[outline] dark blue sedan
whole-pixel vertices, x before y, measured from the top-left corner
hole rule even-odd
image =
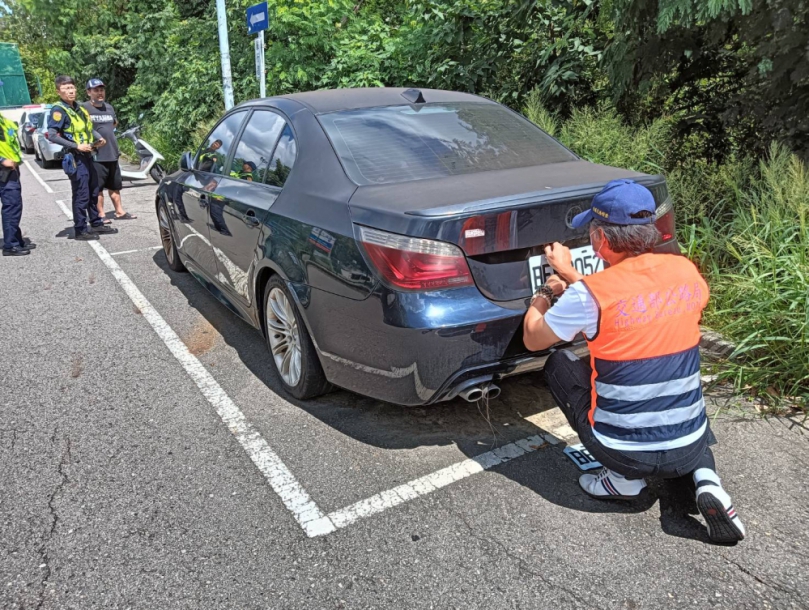
[[[522,320],[531,293],[550,271],[542,255],[545,244],[559,240],[572,248],[575,265],[585,274],[599,270],[585,231],[572,229],[570,221],[610,179],[630,177],[652,189],[658,205],[657,224],[663,237],[658,250],[676,252],[673,213],[664,178],[585,162],[520,115],[483,97],[447,91],[381,88],[320,91],[254,100],[235,107],[222,118],[196,152],[183,154],[180,170],[164,179],[157,190],[156,206],[162,242],[170,268],[189,271],[233,311],[262,332],[267,342],[273,367],[291,396],[310,399],[336,386],[393,403],[418,406],[462,396],[468,400],[497,395],[499,378],[542,368],[547,354],[528,352],[522,341]]]

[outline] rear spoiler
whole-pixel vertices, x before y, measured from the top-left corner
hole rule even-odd
[[[524,206],[534,206],[538,203],[548,203],[553,201],[584,197],[596,194],[605,186],[606,182],[600,182],[553,189],[549,186],[544,190],[510,196],[494,198],[445,206],[405,212],[406,215],[431,218],[449,217],[461,215],[486,213],[505,208],[512,209]],[[632,179],[638,183],[650,187],[665,183],[665,177],[659,174],[641,176]],[[657,205],[664,203],[656,197]]]

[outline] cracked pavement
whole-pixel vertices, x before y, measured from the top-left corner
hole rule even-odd
[[[61,171],[36,169],[57,194],[50,194],[23,169],[23,232],[39,245],[30,257],[0,259],[0,607],[6,610],[396,608],[522,609],[547,608],[809,608],[809,475],[809,432],[806,421],[758,418],[736,399],[714,396],[716,453],[721,475],[748,530],[748,539],[734,547],[710,546],[687,483],[654,481],[643,500],[609,505],[583,496],[576,483],[579,472],[558,446],[549,446],[317,538],[307,537],[194,384],[88,245],[65,239],[68,224],[53,200],[69,197],[69,185]],[[340,391],[309,403],[290,402],[279,393],[262,339],[188,276],[167,270],[160,251],[153,206],[154,184],[124,188],[124,206],[139,219],[116,223],[121,232],[100,242],[110,252],[131,251],[114,259],[194,353],[324,511],[332,511],[502,445],[537,434],[530,418],[553,407],[540,375],[509,379],[487,415],[460,401],[422,409],[403,409]]]

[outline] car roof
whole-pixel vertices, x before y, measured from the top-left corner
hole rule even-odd
[[[259,105],[265,101],[275,99],[286,99],[296,101],[307,107],[316,114],[320,114],[338,111],[407,104],[412,103],[402,95],[409,88],[350,88],[322,90],[290,94],[279,96],[272,98],[251,100],[247,105]],[[478,96],[459,92],[431,89],[415,89],[422,94],[425,103],[475,102],[482,103],[496,103]]]

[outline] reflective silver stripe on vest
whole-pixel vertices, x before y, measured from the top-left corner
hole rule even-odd
[[[598,395],[606,399],[620,400],[630,402],[649,400],[663,396],[674,396],[695,390],[702,384],[699,371],[688,377],[659,383],[633,386],[624,386],[607,384],[596,381],[596,391]]]
[[[647,428],[679,424],[693,419],[699,416],[705,409],[704,399],[700,397],[700,400],[692,405],[684,407],[674,408],[658,412],[646,412],[631,414],[620,414],[597,408],[594,413],[594,421],[614,426],[628,429]]]
[[[620,440],[609,437],[599,433],[593,428],[593,436],[603,445],[613,449],[625,451],[665,451],[687,446],[700,440],[704,433],[707,427],[707,418],[696,432],[670,441],[645,442],[643,441],[632,441]]]

